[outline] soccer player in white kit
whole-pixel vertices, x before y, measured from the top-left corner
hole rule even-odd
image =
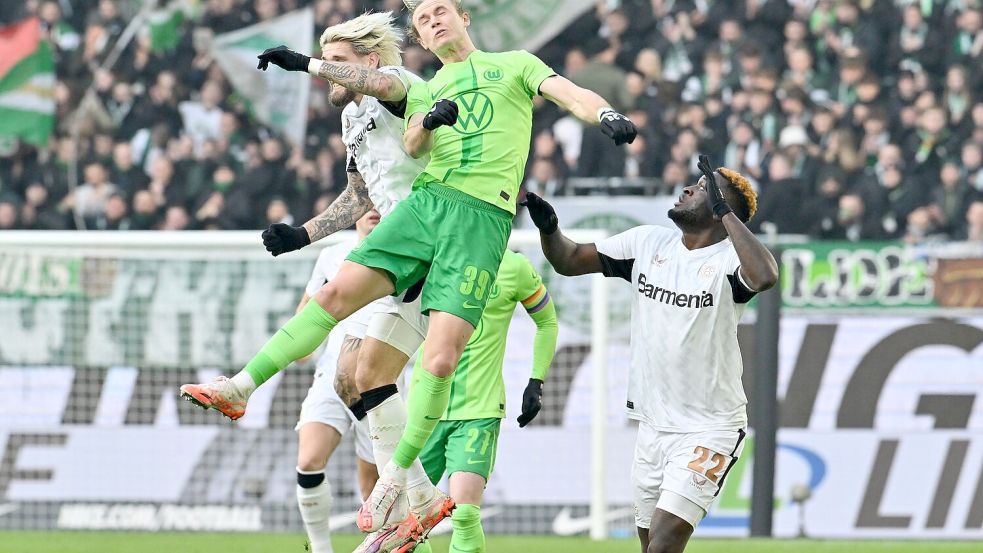
[[[378,477],[368,431],[364,424],[357,424],[357,418],[335,390],[336,369],[339,365],[354,366],[359,344],[364,339],[371,317],[380,307],[378,301],[368,305],[340,323],[342,330],[329,336],[324,350],[318,359],[313,381],[304,400],[295,429],[298,433],[298,450],[296,495],[312,553],[332,553],[330,529],[330,517],[333,500],[331,485],[325,474],[326,466],[344,435],[350,431],[354,438],[359,489],[363,500],[369,495]],[[324,284],[334,278],[346,256],[378,223],[381,215],[373,208],[356,222],[356,237],[327,247],[320,253],[297,309],[302,310],[309,299]]]
[[[643,553],[682,553],[695,527],[706,514],[742,450],[747,425],[746,402],[741,380],[743,370],[736,329],[747,302],[757,293],[772,287],[778,280],[778,263],[745,225],[756,210],[756,195],[745,177],[727,168],[712,169],[704,155],[699,164],[704,175],[696,184],[687,186],[668,215],[678,229],[642,225],[594,244],[576,244],[558,232],[558,220],[552,206],[534,194],[528,194],[525,204],[541,235],[542,250],[558,273],[568,276],[597,273],[630,281],[634,292],[631,313],[631,354],[627,405],[629,418],[640,421],[632,474],[636,523]]]
[[[403,146],[403,119],[408,89],[419,78],[399,66],[401,34],[396,30],[391,12],[369,13],[326,29],[321,37],[322,60],[314,59],[281,46],[261,53],[259,68],[265,71],[270,63],[287,70],[307,72],[332,83],[329,100],[336,106],[343,106],[343,139],[348,149],[348,187],[328,209],[299,228],[277,223],[262,233],[265,246],[274,256],[300,248],[350,226],[374,206],[384,218],[398,203],[409,195],[412,183],[428,164],[430,156],[410,157]],[[355,367],[343,362],[339,363],[335,383],[339,395],[357,416],[366,414],[376,463],[385,467],[398,443],[406,423],[405,405],[396,390],[396,378],[427,336],[427,317],[420,312],[419,287],[412,287],[400,298],[381,298],[385,307],[374,312],[361,345],[350,335],[342,349],[358,349],[357,363],[368,380],[355,383]],[[211,383],[182,385],[181,395],[202,407],[216,409],[234,420],[242,416],[250,393],[271,375],[252,375],[243,370],[231,378],[220,377]],[[428,506],[454,503],[430,482],[419,460],[409,469],[408,492],[415,494],[416,503]],[[366,541],[388,532],[409,514],[405,495],[391,510],[391,523],[374,530]],[[359,397],[357,389],[386,393]]]

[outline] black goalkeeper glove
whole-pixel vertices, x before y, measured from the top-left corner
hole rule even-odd
[[[523,394],[522,407],[521,413],[517,419],[520,428],[524,427],[528,424],[535,418],[542,408],[543,382],[542,380],[531,378]]]
[[[705,155],[700,155],[699,160],[698,167],[705,177],[705,188],[708,206],[714,214],[715,218],[720,220],[728,213],[732,213],[732,210],[726,202],[720,189],[715,179],[715,173],[709,161],[709,157]]]
[[[626,143],[632,143],[637,135],[637,130],[634,124],[625,116],[608,107],[599,114],[600,125],[603,133],[608,137],[613,139],[616,145],[622,145]]]
[[[257,68],[261,70],[265,71],[271,63],[288,71],[294,71],[307,72],[311,57],[293,51],[283,44],[274,48],[268,49],[258,56],[259,62]]]
[[[539,196],[531,192],[527,192],[525,200],[519,203],[519,205],[526,207],[532,220],[537,228],[545,235],[552,235],[558,228],[558,219],[554,209],[549,203]]]
[[[445,99],[441,99],[432,105],[431,109],[425,116],[422,123],[423,128],[432,131],[443,125],[452,126],[457,123],[459,109],[456,103],[450,100]]]
[[[303,227],[294,227],[290,225],[282,223],[277,223],[272,225],[266,230],[262,232],[263,243],[267,251],[271,252],[274,257],[284,253],[300,249],[311,243],[307,230]]]

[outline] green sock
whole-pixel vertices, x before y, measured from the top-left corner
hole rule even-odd
[[[397,465],[403,468],[409,468],[427,442],[448,405],[453,374],[447,377],[438,377],[425,370],[421,370],[419,380],[414,383],[413,391],[409,397],[407,405],[407,424],[392,458]]]
[[[311,354],[324,340],[338,322],[334,317],[326,312],[313,298],[307,304],[304,309],[289,320],[263,347],[249,362],[243,370],[249,374],[258,387],[293,361]]]
[[[454,553],[485,553],[485,538],[481,524],[480,507],[476,505],[466,504],[458,504],[452,514],[453,534],[449,550]]]
[[[432,553],[432,549],[429,540],[428,540],[419,544],[413,549],[413,553]]]

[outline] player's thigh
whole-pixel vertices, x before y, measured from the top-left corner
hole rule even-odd
[[[356,459],[357,476],[362,500],[365,501],[371,493],[379,477],[376,465],[368,462],[362,459]]]
[[[456,421],[455,431],[448,437],[446,447],[446,470],[452,477],[458,473],[468,473],[478,476],[486,484],[494,468],[501,422],[501,419],[490,418]],[[480,500],[480,493],[476,499]],[[462,501],[466,503],[471,501]]]
[[[511,229],[511,216],[489,205],[484,208],[473,207],[459,202],[446,201],[442,208],[444,212],[434,257],[422,294],[422,309],[431,313],[431,326],[434,311],[453,314],[467,321],[474,327],[480,319],[495,282]]]
[[[644,553],[682,553],[686,546],[694,530],[693,526],[686,520],[661,508],[657,508],[652,517],[648,531],[648,543]],[[684,502],[689,502],[689,500],[667,491],[660,500],[660,504],[664,500]],[[699,508],[693,503],[692,507]]]
[[[382,386],[395,383],[410,358],[405,353],[389,344],[370,335],[372,326],[370,324],[370,332],[363,341],[358,355],[356,373],[356,385],[359,393]]]
[[[697,526],[719,494],[731,468],[736,462],[743,449],[745,435],[743,430],[725,430],[670,435],[665,446],[667,459],[658,507],[686,521],[693,527]]]
[[[313,299],[327,312],[338,320],[345,319],[374,300],[385,296],[393,292],[393,282],[386,272],[377,268],[364,266],[350,261],[344,261],[335,278],[325,284],[314,294]]]
[[[468,321],[450,313],[430,311],[430,323],[422,354],[424,369],[433,374],[440,377],[447,377],[455,371],[465,347],[473,334],[475,327]]]
[[[483,494],[487,481],[484,477],[475,473],[467,472],[455,472],[449,476],[449,489],[452,499],[458,504],[481,505]]]
[[[336,427],[320,422],[307,422],[298,428],[298,449],[297,466],[300,471],[317,471],[323,469],[343,437]]]

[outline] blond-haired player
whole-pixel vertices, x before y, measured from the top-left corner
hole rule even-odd
[[[704,175],[697,183],[687,186],[668,215],[678,229],[642,225],[594,244],[575,244],[558,231],[558,220],[552,206],[534,194],[526,195],[530,216],[540,230],[543,251],[558,273],[569,276],[596,273],[625,279],[632,284],[631,355],[627,404],[630,418],[640,421],[632,472],[636,523],[643,553],[680,553],[720,490],[729,470],[742,452],[747,423],[746,400],[741,382],[742,364],[736,330],[747,302],[757,293],[772,287],[778,280],[777,261],[744,225],[756,211],[756,196],[745,177],[727,168],[712,169],[704,155],[699,162]]]
[[[328,99],[333,105],[342,107],[342,136],[347,148],[348,185],[325,211],[299,227],[275,223],[262,234],[265,247],[275,256],[304,247],[338,231],[349,228],[374,207],[384,220],[410,192],[412,182],[427,164],[430,156],[410,157],[403,144],[403,114],[407,90],[420,79],[400,66],[402,35],[389,12],[365,14],[326,29],[320,37],[322,59],[313,59],[279,46],[260,54],[260,70],[272,63],[288,70],[307,71],[332,83]],[[371,435],[376,464],[386,465],[406,424],[398,394],[381,409],[371,393],[365,402],[356,390],[355,374],[356,362],[372,368],[364,373],[377,376],[362,389],[395,389],[396,379],[424,339],[427,323],[413,289],[400,296],[378,299],[346,319],[334,383],[337,394],[358,421],[356,435]],[[201,406],[216,409],[235,421],[244,414],[249,394],[274,373],[245,370],[230,379],[220,377],[211,383],[183,385],[181,395]],[[324,452],[334,435],[323,424],[299,424],[303,446],[298,465],[298,483],[303,502],[314,504],[325,495]],[[411,477],[419,494],[440,504],[446,496],[438,494],[418,462]],[[304,515],[322,528],[327,524],[327,499]],[[392,512],[397,523],[408,515],[405,500]],[[330,545],[326,539],[310,539],[315,553]],[[331,277],[332,282],[345,263],[342,255]],[[309,413],[317,413],[316,402],[311,400]],[[309,297],[317,296],[320,286],[309,291]],[[301,422],[332,422],[315,418]],[[354,325],[353,318],[369,322]],[[326,391],[317,397],[331,397]],[[324,530],[315,530],[323,538]]]
[[[429,162],[413,183],[413,190],[350,256],[334,281],[322,288],[304,310],[285,324],[244,368],[243,387],[263,382],[295,359],[307,355],[347,316],[379,297],[402,294],[426,277],[421,293],[421,309],[430,316],[420,378],[404,410],[390,377],[359,361],[356,379],[365,407],[386,410],[387,428],[405,428],[361,514],[362,528],[375,530],[394,520],[400,502],[409,502],[410,515],[381,542],[367,541],[360,550],[369,553],[410,550],[453,509],[453,502],[420,477],[418,456],[447,407],[455,371],[465,347],[480,320],[507,245],[531,138],[533,99],[538,94],[596,126],[618,145],[633,141],[638,131],[629,119],[613,110],[604,98],[565,79],[528,51],[486,52],[477,49],[470,36],[471,16],[456,0],[406,1],[419,44],[436,55],[443,65],[428,83],[414,82],[408,91],[394,78],[358,65],[311,60],[297,53],[271,53],[260,61],[316,74],[363,94],[371,82],[380,101],[406,101],[404,147],[413,157],[430,156]]]

